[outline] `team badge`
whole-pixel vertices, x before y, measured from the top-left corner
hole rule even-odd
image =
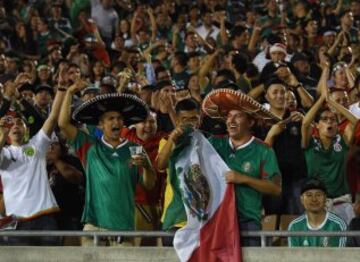
[[[29,146],[30,147],[25,147],[23,150],[23,151],[25,155],[30,157],[34,156],[35,153],[35,149],[33,147]]]
[[[309,243],[307,239],[306,238],[303,242],[303,246],[309,246]]]
[[[252,167],[250,162],[244,162],[242,166],[242,170],[243,168],[244,172],[248,172],[247,173],[251,171]]]
[[[205,176],[201,173],[200,165],[194,163],[188,170],[184,177],[184,189],[185,193],[184,202],[189,209],[191,214],[196,217],[199,221],[203,221],[207,219],[209,214],[208,206],[210,198],[210,188],[207,180]]]
[[[328,243],[329,245],[328,241],[328,237],[324,237],[322,240],[322,246],[324,247],[328,247]]]
[[[34,116],[30,116],[27,121],[28,121],[28,124],[34,124],[35,123],[35,119]]]

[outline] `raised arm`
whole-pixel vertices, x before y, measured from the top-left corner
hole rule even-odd
[[[157,168],[160,172],[166,169],[168,165],[170,157],[175,147],[177,139],[183,134],[183,129],[180,127],[176,127],[171,133],[166,143],[158,154],[157,159]]]
[[[148,8],[147,11],[148,14],[150,19],[151,25],[151,41],[153,44],[156,40],[157,30],[157,24],[153,13],[153,9],[152,8]]]
[[[301,101],[301,105],[305,108],[309,108],[313,105],[314,101],[313,97],[309,94],[303,86],[297,79],[292,73],[290,76],[290,85],[296,89],[294,91],[298,93],[299,96]]]
[[[200,88],[203,90],[206,86],[208,82],[206,78],[206,77],[211,70],[217,57],[221,52],[219,49],[214,52],[214,53],[210,55],[200,68],[199,71],[198,75],[199,77]]]
[[[135,12],[131,22],[130,32],[131,36],[131,39],[134,45],[137,45],[138,43],[136,32],[136,21],[138,14],[139,13]]]
[[[329,105],[346,118],[349,122],[349,123],[346,127],[343,136],[344,140],[347,145],[351,145],[353,141],[355,133],[356,128],[359,121],[360,120],[347,109],[338,103],[333,100],[329,98],[327,101]]]
[[[321,95],[321,96],[316,102],[310,110],[308,111],[303,120],[301,130],[302,135],[301,140],[302,148],[307,148],[309,144],[312,134],[312,123],[318,111],[322,106],[325,100],[325,95]]]
[[[5,126],[6,121],[4,117],[3,116],[0,120],[0,153],[2,152],[2,148],[3,148],[7,140],[10,129]],[[2,159],[0,157],[0,163]],[[2,157],[2,154],[1,155]]]
[[[71,110],[72,98],[74,94],[87,86],[86,82],[82,80],[78,80],[71,86],[68,89],[63,100],[63,101],[58,122],[59,128],[60,126],[61,131],[65,136],[67,139],[74,140],[76,136],[78,131],[76,127],[71,123]]]
[[[48,117],[45,121],[42,127],[42,129],[47,136],[50,137],[54,130],[56,126],[59,115],[61,104],[64,98],[66,91],[66,89],[62,88],[58,88],[56,94],[55,98],[53,102],[51,111]]]
[[[225,25],[226,18],[226,14],[225,13],[221,13],[220,20],[220,37],[222,45],[225,46],[228,42],[228,36]]]
[[[321,63],[322,73],[319,81],[317,87],[317,94],[319,95],[321,94],[324,87],[328,88],[327,87],[327,81],[329,77],[330,70],[328,58],[324,55],[320,55],[321,57]]]

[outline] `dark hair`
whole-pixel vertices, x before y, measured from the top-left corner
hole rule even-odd
[[[253,63],[249,63],[247,66],[247,68],[246,73],[249,78],[258,77],[259,77],[259,70],[257,66]]]
[[[264,87],[265,91],[267,91],[271,85],[279,84],[284,86],[287,87],[287,84],[282,80],[278,77],[274,75],[270,79],[265,82]]]
[[[234,27],[231,32],[231,39],[233,39],[238,36],[240,36],[245,32],[247,31],[247,28],[241,25],[238,25]]]
[[[227,69],[222,69],[218,71],[217,72],[217,77],[222,76],[229,80],[233,82],[236,82],[236,78],[234,74],[231,70]]]
[[[181,51],[177,51],[176,53],[175,51],[174,57],[178,62],[181,66],[185,67],[187,65],[188,57],[186,53]]]
[[[190,111],[194,110],[199,111],[200,109],[200,107],[198,103],[193,99],[191,98],[187,98],[189,99],[185,99],[178,102],[175,107],[175,111],[177,114],[182,111]]]
[[[232,64],[233,64],[235,68],[238,73],[243,74],[246,72],[249,61],[247,56],[243,54],[239,53],[232,55]]]
[[[317,123],[319,123],[321,116],[324,112],[328,112],[326,111],[332,112],[329,107],[325,106],[324,108],[324,106],[318,110],[315,116],[314,121]]]
[[[167,69],[163,66],[162,65],[158,66],[155,70],[155,74],[156,78],[158,78],[158,74],[161,72],[167,71]]]
[[[69,69],[72,67],[79,69],[80,69],[80,66],[75,63],[69,63],[68,68]]]
[[[195,57],[199,57],[200,55],[200,53],[195,51],[191,52],[189,52],[187,56],[188,56],[188,59]]]
[[[163,80],[159,82],[158,82],[156,86],[157,91],[158,90],[162,90],[161,89],[167,86],[173,86],[173,83],[171,81],[167,80]]]

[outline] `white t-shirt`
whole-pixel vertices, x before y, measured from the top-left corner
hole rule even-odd
[[[206,38],[210,32],[210,30],[207,30],[203,24],[202,26],[201,26],[197,28],[196,29],[197,33],[205,40],[206,40]],[[212,27],[212,31],[210,35],[209,36],[216,40],[218,35],[220,31],[217,27],[213,26]]]
[[[24,218],[29,218],[43,214],[47,214],[59,210],[58,206],[49,184],[46,166],[46,154],[51,142],[50,138],[41,129],[28,143],[20,146],[10,146],[2,148],[0,155],[0,172],[3,188],[4,201],[7,215],[15,215]]]
[[[349,109],[350,109],[350,112],[354,114],[357,118],[360,118],[360,102],[358,102],[353,104],[352,104]]]

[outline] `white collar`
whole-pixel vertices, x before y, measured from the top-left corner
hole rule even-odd
[[[242,149],[248,146],[249,145],[254,141],[255,137],[253,135],[249,140],[249,141],[244,144],[241,145],[236,148],[234,146],[230,138],[229,139],[229,143],[230,147],[234,150]]]
[[[325,224],[328,219],[329,213],[330,212],[326,212],[326,215],[322,223],[317,227],[312,227],[309,222],[307,214],[306,213],[306,217],[307,227],[311,230],[318,230],[322,229],[322,226],[323,228]]]
[[[112,145],[105,141],[104,136],[104,134],[101,138],[101,141],[107,146],[112,149],[114,149],[114,147]],[[124,139],[123,142],[121,142],[118,146],[117,145],[115,149],[117,149],[125,145],[128,141],[127,139]]]

